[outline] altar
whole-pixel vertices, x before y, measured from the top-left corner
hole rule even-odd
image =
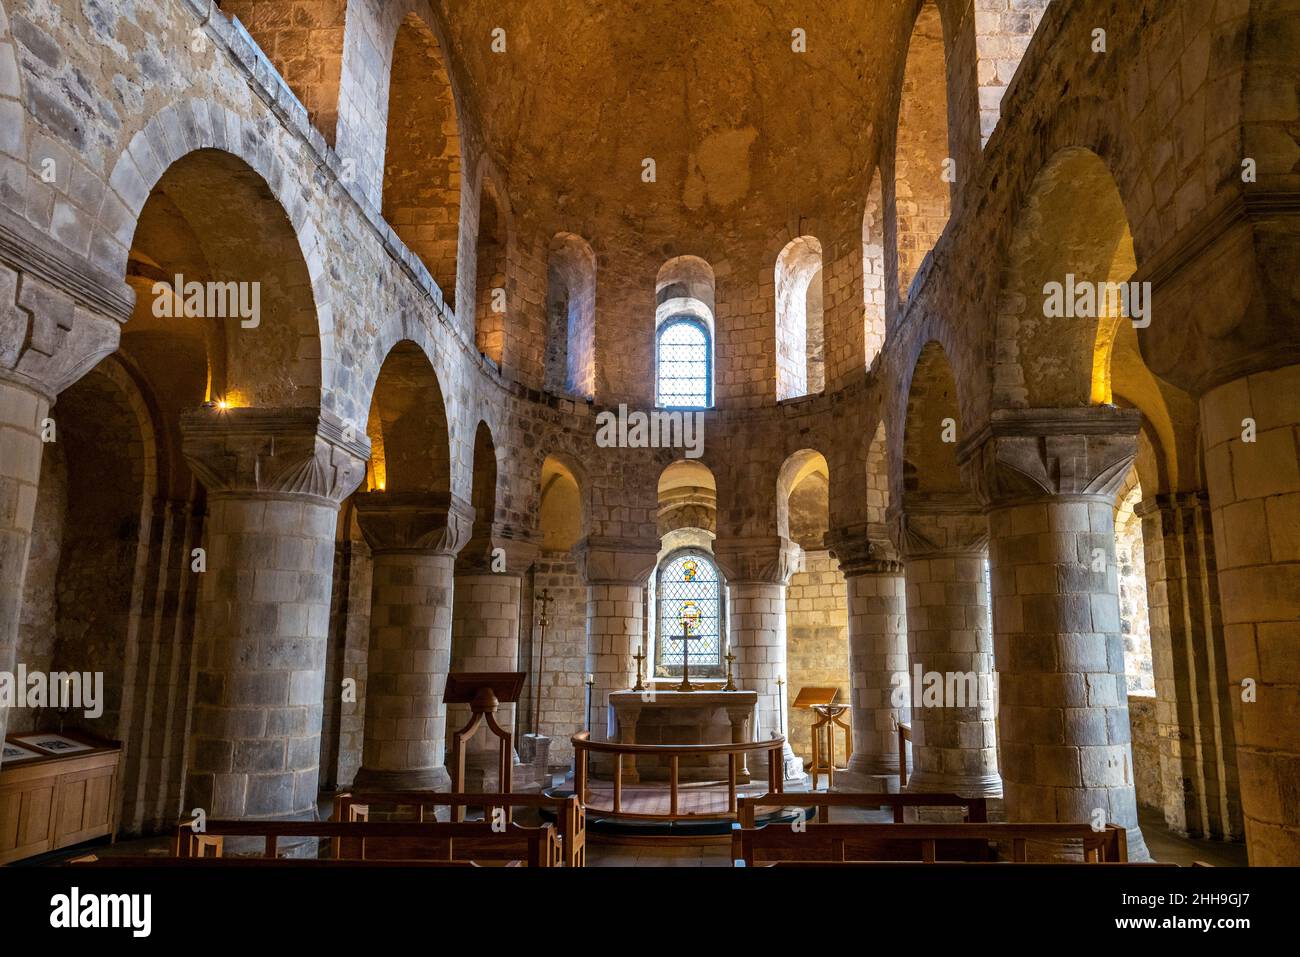
[[[692,745],[743,743],[748,741],[757,699],[756,691],[725,691],[720,688],[684,691],[655,688],[651,690],[613,692],[609,694],[611,739],[623,744]],[[683,782],[727,780],[729,757],[725,754],[682,755],[679,759],[679,779]],[[670,758],[663,755],[639,754],[634,761],[624,760],[624,781],[667,781]],[[743,765],[737,769],[737,782],[749,782],[749,771]]]

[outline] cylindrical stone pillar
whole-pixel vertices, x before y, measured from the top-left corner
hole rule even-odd
[[[1205,392],[1200,409],[1217,562],[1228,675],[1235,715],[1237,757],[1246,837],[1251,865],[1295,865],[1300,857],[1300,731],[1300,513],[1300,364],[1243,377]]]
[[[924,504],[914,509],[909,505],[900,517],[902,549],[905,553],[908,649],[912,690],[911,726],[914,768],[906,789],[915,793],[954,793],[970,797],[1001,796],[1002,788],[997,764],[995,676],[984,572],[988,524],[981,513],[926,510]]]
[[[354,496],[358,522],[373,555],[372,593],[362,765],[357,774],[356,787],[407,790],[448,790],[451,782],[446,766],[447,715],[444,695],[451,657],[455,554],[466,540],[472,513],[467,506],[444,493],[408,492],[370,492]]]
[[[1116,823],[1126,827],[1130,860],[1150,859],[1138,825],[1119,608],[1114,523],[1115,496],[1135,456],[1140,415],[1134,410],[1095,407],[1079,409],[1018,410],[993,421],[992,432],[962,454],[988,509],[995,654],[999,676],[1000,763],[1008,820]]]
[[[783,749],[783,775],[788,782],[805,779],[802,763],[789,745],[786,723],[791,693],[787,678],[786,590],[794,559],[793,545],[783,537],[745,538],[715,540],[714,553],[726,576],[729,596],[730,653],[735,655],[735,679],[738,687],[758,693],[750,736],[753,741],[764,741],[783,734],[788,738]],[[752,757],[747,763],[752,778],[760,781],[767,772],[766,754]]]
[[[42,456],[41,424],[48,414],[49,398],[9,379],[0,379],[0,671],[14,674],[22,597]],[[0,704],[0,741],[4,738],[7,722],[7,706]]]
[[[208,489],[208,514],[205,525],[206,570],[201,576],[195,656],[196,680],[186,806],[202,808],[213,818],[277,818],[315,815],[318,789],[323,684],[338,503],[360,481],[368,448],[344,437],[341,425],[312,410],[239,409],[222,412],[205,408],[182,415],[183,451],[189,463]]]
[[[485,574],[461,573],[456,574],[452,621],[452,645],[451,670],[455,672],[519,672],[519,626],[521,579],[516,573]],[[500,740],[484,723],[466,744],[466,780],[463,791],[494,792],[499,789]],[[451,756],[450,735],[468,723],[472,716],[469,705],[448,705],[448,760]],[[500,726],[514,735],[516,730],[516,708],[514,703],[500,703],[494,717]],[[518,739],[516,734],[512,749],[512,762],[518,763],[516,751]]]
[[[843,529],[830,532],[825,541],[839,562],[846,581],[847,597],[851,717],[854,745],[846,773],[837,774],[837,788],[851,791],[898,792],[899,786],[898,724],[910,721],[910,687],[905,681],[900,688],[894,676],[907,674],[908,664],[904,578],[901,564],[893,558],[894,550],[888,542],[872,540],[864,530]]]
[[[635,682],[636,672],[634,656],[644,639],[644,587],[657,559],[658,544],[630,542],[589,537],[575,548],[587,585],[587,665],[593,680],[591,710],[592,715],[591,740],[596,741],[617,741],[618,730],[609,705],[609,693],[630,689]]]

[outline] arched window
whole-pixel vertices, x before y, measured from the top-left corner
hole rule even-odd
[[[723,663],[725,624],[725,607],[721,576],[716,565],[706,552],[692,548],[676,551],[664,557],[656,577],[656,616],[655,673],[662,676],[682,674],[683,630],[690,636],[687,640],[691,675],[719,676],[724,673]]]
[[[690,316],[678,316],[661,323],[656,336],[656,405],[666,408],[708,408],[712,405],[711,358],[711,344],[708,328],[700,319]]]

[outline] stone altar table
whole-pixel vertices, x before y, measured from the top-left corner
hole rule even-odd
[[[626,691],[610,693],[610,737],[618,743],[660,745],[682,745],[743,743],[748,741],[758,694],[754,691],[697,690],[688,692],[655,689],[642,692]],[[683,782],[726,780],[728,771],[728,755],[681,756],[679,764],[679,779]],[[635,762],[624,760],[624,778],[626,782],[668,780],[669,756],[648,754],[637,756]],[[737,782],[748,783],[749,774],[743,763],[738,769]]]

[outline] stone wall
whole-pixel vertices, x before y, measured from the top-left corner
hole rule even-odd
[[[787,727],[792,749],[807,762],[811,760],[810,727],[816,716],[809,710],[790,707],[802,687],[838,687],[837,702],[850,703],[846,583],[836,562],[825,549],[804,551],[803,569],[791,577],[786,599],[788,653]],[[842,749],[843,733],[837,730],[837,761],[840,767],[848,760]]]
[[[1156,714],[1156,702],[1152,696],[1130,694],[1128,698],[1129,717],[1132,733],[1132,746],[1135,786],[1138,806],[1163,814],[1165,799],[1161,778],[1160,746]]]
[[[540,721],[541,732],[552,739],[549,762],[553,766],[570,767],[574,758],[570,737],[586,725],[586,688],[583,682],[587,669],[586,590],[576,561],[566,553],[543,552],[526,578],[521,599],[521,624],[520,669],[530,674],[519,711],[519,728],[531,731],[534,706],[531,696],[537,662],[539,627],[536,622],[537,597],[545,587],[553,600],[545,643],[545,663],[541,675],[541,698]]]

